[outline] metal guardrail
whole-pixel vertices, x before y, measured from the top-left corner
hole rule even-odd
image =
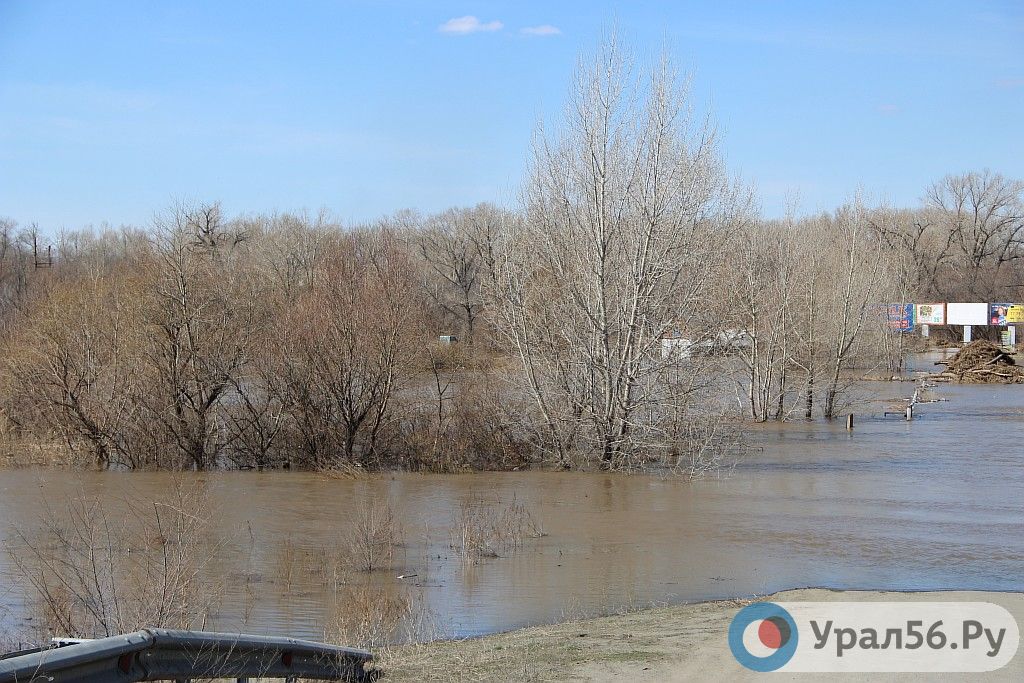
[[[0,683],[127,683],[162,680],[187,681],[193,679],[232,678],[242,682],[252,678],[312,679],[360,682],[373,680],[363,666],[373,658],[369,652],[297,639],[160,629],[147,629],[130,634],[73,643],[50,648],[14,653],[0,659]]]

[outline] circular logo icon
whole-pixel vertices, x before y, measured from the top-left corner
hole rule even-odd
[[[775,671],[787,663],[795,653],[798,641],[798,634],[795,622],[789,613],[783,608],[773,603],[764,602],[751,604],[738,612],[730,624],[728,638],[730,648],[737,661],[747,668],[759,672]]]

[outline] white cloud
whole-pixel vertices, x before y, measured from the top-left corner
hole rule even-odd
[[[525,35],[536,36],[552,36],[559,35],[562,33],[560,29],[552,25],[546,24],[522,28],[520,32]]]
[[[477,17],[470,15],[461,17],[453,18],[442,24],[438,28],[439,32],[450,34],[459,35],[463,35],[480,32],[494,32],[503,29],[503,22],[495,20],[488,22],[481,22]]]

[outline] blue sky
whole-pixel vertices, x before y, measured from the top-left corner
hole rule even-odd
[[[327,208],[348,223],[407,208],[429,211],[486,201],[514,204],[535,122],[558,117],[577,55],[594,47],[603,29],[614,23],[640,57],[656,55],[666,43],[680,66],[692,71],[699,106],[710,107],[724,133],[724,150],[730,169],[755,185],[765,215],[780,215],[787,197],[797,192],[803,212],[832,208],[860,190],[873,200],[915,205],[927,184],[947,173],[986,168],[1024,179],[1024,2],[397,2],[308,1],[304,2],[67,2],[0,0],[0,214],[50,231],[104,222],[144,224],[175,199],[220,199],[230,213]]]

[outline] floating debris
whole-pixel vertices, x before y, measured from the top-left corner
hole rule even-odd
[[[1017,365],[1012,355],[996,344],[979,339],[966,345],[947,362],[945,371],[935,376],[935,378],[964,383],[1024,383],[1024,368]]]

